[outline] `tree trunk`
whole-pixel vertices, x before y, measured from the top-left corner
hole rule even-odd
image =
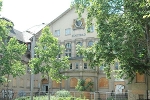
[[[150,59],[150,39],[149,35],[150,37],[149,29],[150,31],[149,26],[148,24],[144,27],[146,28],[147,42],[147,51],[148,55],[147,53],[148,59],[148,63],[150,63],[149,61]],[[149,86],[148,79],[148,73],[146,72],[147,73],[146,78],[146,83],[147,91],[146,89],[147,100],[148,100],[148,84]]]
[[[50,100],[50,85],[49,74],[48,77],[48,100]]]
[[[8,100],[8,95],[9,97],[8,92],[9,80],[9,75],[8,73],[7,83],[6,96],[6,100]]]

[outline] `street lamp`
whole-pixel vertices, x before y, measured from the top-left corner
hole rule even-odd
[[[48,24],[43,23],[42,24],[36,25],[30,28],[25,32],[29,32],[27,33],[32,34],[32,37],[30,38],[31,44],[31,50],[30,55],[31,53],[31,58],[34,58],[35,53],[34,50],[36,43],[35,44],[36,38],[36,36],[35,36],[37,32],[38,32],[46,26]],[[34,74],[32,69],[31,71],[31,75],[30,79],[31,77],[30,82],[30,87],[31,93],[30,94],[31,100],[33,100],[33,96],[34,82]],[[38,30],[37,31],[37,29],[38,29]]]
[[[31,58],[34,58],[34,53],[35,41],[35,35],[34,33],[32,38],[31,45]],[[34,73],[31,72],[31,87],[30,85],[31,91],[31,100],[33,100],[33,93],[34,81]]]

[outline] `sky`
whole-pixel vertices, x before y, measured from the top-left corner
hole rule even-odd
[[[3,0],[3,4],[1,13],[0,13],[2,17],[5,17],[11,20],[14,24],[15,25],[14,28],[22,32],[36,25],[38,25],[42,23],[49,23],[61,14],[70,7],[70,5],[72,0]]]

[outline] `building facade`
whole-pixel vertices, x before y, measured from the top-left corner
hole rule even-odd
[[[127,86],[128,82],[129,81],[120,79],[120,80],[116,79],[113,76],[116,73],[112,73],[112,79],[108,79],[107,80],[106,75],[103,71],[104,66],[94,66],[90,67],[88,62],[84,61],[80,55],[77,55],[76,49],[76,45],[80,45],[87,48],[91,46],[96,42],[98,41],[96,30],[94,26],[94,21],[89,28],[86,27],[86,13],[87,12],[83,13],[81,20],[78,19],[78,15],[79,14],[75,13],[75,9],[67,9],[67,10],[51,22],[49,24],[45,24],[40,27],[38,26],[31,29],[27,30],[24,34],[28,33],[28,37],[23,35],[23,36],[27,38],[22,40],[28,44],[28,51],[24,57],[23,58],[24,61],[27,66],[26,73],[26,74],[20,77],[15,77],[17,78],[10,77],[11,82],[9,84],[9,89],[13,89],[13,91],[18,91],[23,92],[30,91],[31,89],[31,75],[30,70],[28,66],[28,63],[31,56],[30,57],[31,44],[33,33],[35,34],[36,40],[36,42],[41,34],[41,30],[46,26],[49,26],[51,31],[56,38],[58,38],[59,43],[65,47],[64,53],[59,56],[69,56],[70,66],[71,67],[67,70],[63,71],[64,75],[68,76],[70,77],[66,80],[62,80],[62,82],[58,84],[55,80],[50,80],[50,87],[48,87],[48,82],[47,78],[43,78],[41,74],[34,75],[34,81],[33,79],[34,87],[34,92],[37,92],[38,90],[47,92],[49,90],[52,92],[62,89],[64,89],[70,91],[76,91],[75,86],[77,85],[78,79],[82,79],[86,81],[86,82],[90,82],[90,81],[94,83],[92,90],[93,92],[97,91],[110,92],[114,91],[115,92],[119,91],[124,92],[130,91],[134,94],[136,94],[135,98],[139,98],[139,96],[146,98],[146,88],[147,90],[145,77],[146,76],[137,74],[137,76],[135,80],[134,80],[132,84],[128,85]],[[111,66],[112,69],[119,70],[119,65],[117,61],[115,64]],[[1,84],[1,90],[6,89],[6,87],[4,83],[2,86]],[[150,88],[150,84],[149,87],[147,88]],[[36,31],[34,30],[37,29]],[[139,89],[140,86],[140,91]],[[130,99],[133,100],[135,99]]]
[[[105,66],[97,66],[91,67],[89,66],[89,62],[84,61],[82,58],[82,56],[77,55],[76,49],[76,45],[80,45],[87,48],[91,46],[97,41],[98,41],[97,34],[94,25],[94,21],[92,24],[89,28],[87,28],[85,23],[86,21],[86,12],[83,14],[81,19],[78,19],[78,15],[79,14],[75,13],[75,9],[69,9],[67,10],[55,19],[50,23],[47,25],[49,26],[51,31],[56,38],[58,38],[59,43],[65,47],[65,50],[63,54],[59,56],[69,56],[70,64],[70,68],[63,73],[68,76],[69,76],[69,79],[65,80],[61,80],[63,81],[60,83],[55,83],[57,82],[51,80],[51,85],[50,90],[52,91],[56,91],[60,89],[65,89],[71,91],[77,91],[75,88],[76,84],[77,86],[78,79],[82,79],[86,81],[87,82],[92,81],[94,84],[92,91],[101,91],[108,92],[115,91],[117,85],[121,85],[123,86],[122,91],[124,91],[124,92],[128,90],[127,83],[127,81],[121,80],[115,80],[115,78],[113,76],[111,79],[107,79],[105,74],[103,71],[103,67]],[[46,79],[42,79],[40,87],[41,85],[41,90],[48,90],[48,83]],[[116,65],[112,65],[112,69],[118,69],[118,67],[117,62]],[[40,35],[40,34],[36,36],[37,39]],[[88,29],[88,33],[87,31]]]

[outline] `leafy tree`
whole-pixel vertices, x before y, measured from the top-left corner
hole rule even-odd
[[[65,77],[61,71],[62,70],[64,70],[69,67],[69,62],[68,57],[64,57],[58,58],[58,55],[62,54],[63,48],[63,47],[58,44],[58,42],[57,38],[54,37],[50,31],[49,27],[47,27],[43,29],[42,34],[39,38],[38,42],[37,40],[37,45],[35,49],[35,54],[39,57],[33,58],[31,59],[30,64],[31,68],[33,68],[35,74],[42,73],[45,77],[46,75],[48,79],[48,83],[51,77],[52,80],[57,80],[55,81],[59,82],[63,79],[66,79],[67,77],[66,75]],[[50,88],[50,83],[49,86]],[[50,95],[49,98],[50,100]]]
[[[25,66],[22,61],[22,56],[25,54],[26,50],[26,45],[24,44],[20,44],[16,38],[10,38],[8,35],[9,31],[11,28],[11,23],[6,21],[5,19],[0,19],[0,70],[1,68],[0,73],[0,83],[2,83],[6,82],[7,84],[7,89],[8,91],[9,81],[9,76],[12,75],[14,77],[19,76],[23,74],[24,74],[25,70]]]
[[[107,65],[104,69],[108,78],[110,78],[111,69],[110,67],[116,60],[120,62],[119,70],[117,71],[118,75],[118,77],[123,78],[131,78],[132,81],[137,73],[146,74],[146,75],[150,75],[150,40],[149,42],[150,36],[150,17],[144,17],[145,15],[149,15],[150,13],[150,3],[144,0],[74,0],[73,5],[76,9],[76,11],[79,15],[81,17],[83,12],[86,10],[87,12],[87,26],[90,26],[92,24],[91,21],[94,20],[96,29],[99,39],[99,41],[92,47],[87,49],[78,47],[80,49],[78,53],[84,55],[85,59],[90,61],[90,65],[93,66],[99,66],[103,64]]]
[[[17,40],[18,39],[12,38],[9,39],[9,38],[8,34],[10,29],[12,28],[12,23],[5,20],[6,19],[0,18],[0,70],[1,68],[0,73],[0,83],[2,83],[6,81],[7,81],[7,86],[8,84],[8,80],[10,75],[13,75],[11,76],[15,77],[24,73],[25,68],[21,60],[22,55],[25,54],[26,50],[26,46],[24,44],[20,44]],[[1,0],[0,3],[0,9],[1,11],[2,2]],[[7,79],[3,76],[6,76],[7,74]]]
[[[89,81],[91,82],[86,82],[85,80],[81,79],[79,79],[76,87],[75,88],[79,91],[92,91],[93,86],[93,82]]]

